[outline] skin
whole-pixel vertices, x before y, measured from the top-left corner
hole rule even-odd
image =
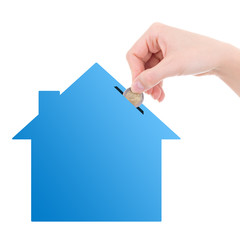
[[[146,92],[159,102],[163,100],[165,95],[163,89],[162,90],[163,79],[173,76],[190,75],[200,76],[214,74],[220,78],[240,97],[240,49],[226,43],[204,36],[182,30],[159,23],[154,23],[133,46],[128,52],[126,57],[130,67],[132,75],[132,84],[131,88],[133,92],[138,93]]]

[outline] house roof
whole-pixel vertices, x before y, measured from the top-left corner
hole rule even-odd
[[[159,139],[178,139],[180,138],[149,110],[143,105],[140,106],[141,110],[134,107],[120,92],[126,89],[96,62],[91,68],[87,71],[68,88],[61,94],[57,91],[39,91],[39,115],[33,119],[30,123],[17,134],[13,139],[32,139],[35,133],[34,129],[42,127],[41,122],[46,121],[59,114],[56,113],[62,112],[61,116],[74,112],[81,114],[82,121],[103,121],[107,119],[112,122],[118,122],[120,118],[123,121],[128,121],[130,127],[139,127],[139,131],[143,133],[143,135],[149,131],[159,136]]]

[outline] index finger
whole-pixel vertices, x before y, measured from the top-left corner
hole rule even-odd
[[[132,74],[132,78],[133,82],[134,80],[141,72],[145,70],[145,63],[150,59],[151,55],[151,54],[149,51],[149,50],[146,38],[146,32],[132,47],[128,52],[126,57]]]
[[[151,26],[140,38],[127,53],[127,60],[130,67],[132,74],[132,76],[133,82],[137,76],[143,71],[145,70],[145,63],[151,58],[152,54],[157,52],[161,49],[160,48],[158,44],[156,44],[156,34],[153,28]]]

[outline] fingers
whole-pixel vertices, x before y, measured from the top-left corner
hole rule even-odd
[[[160,48],[157,42],[157,37],[155,32],[153,32],[151,26],[143,35],[133,46],[128,52],[126,56],[128,62],[132,73],[132,80],[134,81],[137,76],[142,72],[145,70],[145,65],[151,57],[153,53],[154,54],[160,51]]]
[[[152,92],[153,88],[146,91],[146,93],[150,95],[152,94]]]
[[[144,61],[139,58],[139,56],[131,53],[128,53],[127,56],[127,60],[129,64],[132,75],[132,81],[143,71],[145,70]]]
[[[165,97],[165,94],[163,90],[162,91],[161,95],[158,99],[159,102],[163,101]]]
[[[139,74],[135,81],[132,84],[131,88],[133,92],[140,93],[152,88],[156,85],[162,80],[167,77],[173,76],[177,74],[178,70],[177,64],[172,61],[171,62],[171,58],[165,58],[161,61],[155,66],[142,72],[143,73]]]
[[[145,70],[145,62],[146,62],[150,59],[151,55],[151,54],[148,50],[147,42],[146,41],[145,36],[142,36],[128,52],[126,56],[126,57],[132,73],[132,79],[134,80],[141,72]]]
[[[153,98],[154,99],[160,102],[165,98],[165,94],[162,88],[162,80],[159,84],[152,88],[146,91],[146,93],[152,96]]]
[[[155,100],[162,101],[165,95],[162,88],[162,83],[159,82],[168,75],[166,70],[164,70],[166,65],[168,61],[163,58],[166,48],[161,40],[159,41],[160,24],[153,24],[144,34],[134,45],[128,52],[126,57],[130,67],[132,74],[132,88],[131,86],[133,92],[145,92],[151,95]]]
[[[158,98],[159,100],[159,96],[160,97],[162,92],[161,88],[160,88],[157,86],[156,85],[153,89],[153,91],[151,95],[152,95],[153,99],[157,100]]]
[[[157,65],[160,61],[161,60],[163,59],[159,59],[154,53],[149,60],[145,63],[145,69],[148,69],[153,67]]]

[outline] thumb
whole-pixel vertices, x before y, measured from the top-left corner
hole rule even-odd
[[[157,65],[140,73],[137,77],[133,82],[131,88],[132,91],[136,93],[141,93],[149,89],[150,89],[156,85],[162,80],[167,77],[174,76],[176,72],[176,69],[169,59],[164,58],[164,59],[160,61]]]

